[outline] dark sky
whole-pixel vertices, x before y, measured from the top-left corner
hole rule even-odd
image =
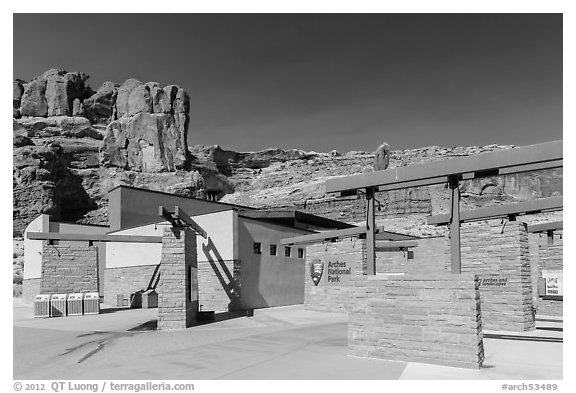
[[[163,84],[176,83],[185,88],[191,96],[191,120],[188,144],[218,144],[227,149],[250,151],[271,147],[324,151],[374,150],[383,140],[389,142],[393,149],[438,145],[447,146],[502,144],[524,145],[562,138],[562,14],[247,14],[234,15],[218,14],[115,14],[15,14],[14,19],[14,77],[28,80],[52,67],[84,72],[91,76],[89,83],[95,89],[107,79],[119,83],[131,77]]]

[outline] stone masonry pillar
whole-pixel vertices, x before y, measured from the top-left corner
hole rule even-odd
[[[528,237],[526,225],[519,221],[487,220],[486,221],[464,224],[462,228],[462,271],[477,274],[479,278],[483,329],[513,331],[530,331],[535,329],[535,322],[533,309],[532,284],[528,244]]]
[[[190,327],[195,319],[198,309],[198,284],[196,241],[196,234],[191,230],[179,228],[165,227],[162,242],[162,256],[160,268],[160,278],[157,290],[159,296],[158,301],[158,329],[178,329]]]

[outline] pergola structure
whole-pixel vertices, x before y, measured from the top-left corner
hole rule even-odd
[[[516,203],[482,208],[466,211],[462,211],[460,215],[460,223],[500,218],[507,218],[511,221],[515,221],[518,215],[524,215],[563,210],[563,196],[557,197],[542,198]],[[431,216],[427,218],[427,225],[446,225],[450,224],[451,220],[450,214],[442,214]],[[528,232],[541,232],[550,229],[556,229],[557,222],[548,224],[543,224],[536,226],[532,226],[533,230]],[[560,230],[562,225],[560,221]]]
[[[553,244],[554,240],[554,232],[558,230],[563,230],[563,221],[556,221],[547,223],[539,224],[528,225],[527,231],[530,233],[547,233],[548,244]]]
[[[27,232],[27,238],[31,240],[47,240],[50,244],[54,241],[87,241],[91,246],[93,242],[116,242],[139,243],[162,243],[162,236],[128,235],[92,234],[70,233],[40,232]],[[171,223],[174,227],[185,227],[191,229],[200,236],[207,239],[207,233],[179,207],[176,205],[174,211],[169,211],[162,206],[159,206],[159,215]]]
[[[367,202],[366,229],[368,274],[374,275],[376,270],[375,259],[376,246],[375,205],[375,200],[374,196],[376,192],[440,184],[447,184],[451,191],[451,209],[449,218],[451,237],[451,273],[461,273],[460,239],[460,195],[459,184],[463,180],[547,169],[559,168],[563,166],[563,145],[562,140],[499,151],[484,153],[468,157],[454,158],[428,163],[395,168],[368,173],[331,179],[326,181],[326,193],[341,196],[349,196],[361,193],[365,196]]]

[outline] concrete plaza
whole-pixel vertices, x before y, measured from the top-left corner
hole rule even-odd
[[[302,305],[255,310],[253,317],[231,315],[216,322],[196,326],[185,330],[167,331],[155,331],[156,309],[104,309],[100,315],[91,315],[43,319],[33,318],[31,306],[15,299],[13,309],[14,379],[122,379],[167,380],[174,379],[197,380],[227,379],[238,380],[278,380],[282,379],[313,380],[478,379],[518,379],[525,380],[562,379],[562,320],[550,317],[537,317],[537,331],[522,333],[484,331],[485,362],[481,370],[472,370],[421,364],[348,357],[346,315],[304,310]]]

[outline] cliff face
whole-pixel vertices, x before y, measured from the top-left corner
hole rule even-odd
[[[107,190],[120,184],[173,193],[188,197],[213,198],[226,202],[262,208],[296,209],[348,222],[361,222],[364,218],[364,199],[325,197],[324,183],[327,178],[373,171],[374,153],[354,151],[342,154],[336,151],[321,153],[298,150],[269,149],[257,152],[234,152],[215,146],[195,146],[188,149],[189,95],[177,85],[161,86],[154,82],[143,83],[132,78],[119,85],[107,81],[95,92],[86,83],[88,77],[81,73],[71,73],[61,70],[50,70],[28,83],[17,79],[14,83],[13,204],[14,231],[17,236],[34,217],[43,212],[52,214],[55,219],[98,224],[107,224]],[[562,169],[462,182],[462,209],[526,200],[562,194]],[[424,216],[448,211],[449,191],[442,185],[380,193],[376,196],[381,205],[377,218],[391,230],[400,230],[419,235],[439,234],[443,230],[424,226]],[[482,147],[432,147],[404,150],[391,150],[389,160],[390,168],[513,148],[509,146],[490,145]]]

